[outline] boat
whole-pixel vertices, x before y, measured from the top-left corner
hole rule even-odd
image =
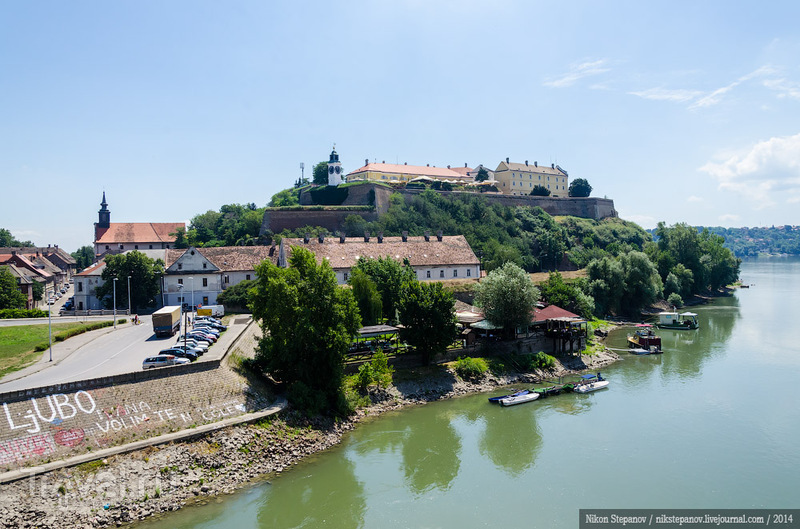
[[[699,329],[699,324],[696,313],[686,312],[682,313],[672,312],[662,312],[658,314],[659,318],[657,326],[662,329],[687,330]]]
[[[549,396],[559,395],[564,391],[565,387],[564,385],[555,385],[551,386],[532,390],[538,394],[539,394],[541,398],[545,398]]]
[[[531,392],[530,390],[524,389],[511,394],[499,396],[492,397],[488,398],[489,402],[494,403],[499,403],[502,399],[519,396],[525,395]]]
[[[602,377],[600,373],[596,375],[583,375],[580,381],[573,386],[573,391],[579,393],[587,393],[599,390],[608,387],[609,382]]]
[[[539,398],[539,394],[535,392],[529,392],[523,395],[510,396],[500,399],[499,403],[503,406],[511,406],[524,403],[531,402]]]
[[[642,349],[648,351],[661,352],[661,338],[654,333],[650,324],[638,324],[636,329],[632,335],[629,335],[627,339],[629,348],[634,349]],[[636,354],[643,354],[641,353],[633,353]],[[647,354],[652,354],[648,352]]]
[[[650,349],[638,348],[630,348],[629,353],[636,355],[642,355],[661,354],[663,350],[652,347]]]

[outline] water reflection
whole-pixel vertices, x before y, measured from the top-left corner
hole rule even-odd
[[[266,497],[257,514],[259,527],[272,528],[319,527],[323,524],[330,527],[355,528],[363,527],[366,504],[363,484],[355,477],[355,465],[347,457],[328,458],[324,465],[317,463],[313,468],[313,474],[309,466],[305,475],[297,475],[301,470],[296,470],[291,477],[287,475],[277,479],[275,485],[268,488],[265,493]]]
[[[435,488],[447,490],[459,472],[460,464],[461,439],[451,422],[451,417],[444,413],[439,413],[432,420],[407,426],[403,432],[401,452],[406,485],[415,493],[422,494]]]
[[[480,453],[491,461],[497,468],[513,477],[518,476],[534,465],[542,444],[542,436],[536,421],[536,407],[538,402],[528,403],[512,408],[507,408],[497,405],[491,405],[491,409],[485,411],[483,417],[484,427],[479,438],[478,445]]]

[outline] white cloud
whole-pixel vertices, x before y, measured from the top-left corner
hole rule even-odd
[[[754,78],[761,77],[774,73],[774,69],[768,66],[764,66],[754,71],[739,78],[726,86],[721,87],[700,98],[691,105],[690,108],[702,108],[711,106],[720,102],[726,94],[741,84]]]
[[[607,62],[605,58],[593,61],[588,61],[571,65],[570,71],[558,78],[544,82],[545,86],[560,88],[571,86],[577,81],[583,78],[597,75],[611,71],[605,66]]]
[[[701,95],[702,91],[679,89],[650,88],[646,90],[634,92],[627,92],[631,95],[634,95],[645,99],[670,101],[677,102],[686,102],[694,99]]]
[[[696,203],[699,202],[703,202],[704,200],[703,198],[693,195],[689,195],[691,196],[687,197],[687,202],[692,202]]]
[[[794,201],[800,192],[800,133],[792,136],[774,137],[758,143],[748,149],[718,157],[719,161],[705,163],[699,170],[707,173],[719,182],[719,189],[733,191],[752,198],[757,209],[762,209],[780,202]]]
[[[718,217],[718,219],[722,222],[734,222],[739,220],[741,216],[734,214],[723,214]]]
[[[800,83],[788,81],[788,80],[784,78],[778,79],[770,79],[764,80],[763,85],[767,88],[778,92],[778,98],[791,98],[800,100]]]

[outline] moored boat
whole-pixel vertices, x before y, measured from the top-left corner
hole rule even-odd
[[[514,393],[498,396],[488,398],[489,402],[494,403],[499,403],[503,399],[507,398],[525,395],[532,391],[525,389]]]
[[[686,312],[682,313],[672,312],[663,312],[659,313],[659,319],[657,326],[662,329],[687,330],[699,329],[699,324],[696,313]]]
[[[549,396],[557,395],[561,394],[565,387],[564,385],[555,385],[542,388],[535,388],[533,391],[539,394],[541,398],[545,398]]]
[[[539,398],[539,394],[535,392],[529,392],[526,394],[506,397],[501,399],[499,402],[502,406],[511,406],[528,402],[531,402]]]
[[[608,387],[609,382],[602,377],[600,373],[596,375],[583,375],[580,381],[573,386],[573,391],[579,393],[587,393],[599,390]]]
[[[633,334],[628,336],[628,346],[633,349],[642,349],[649,352],[644,354],[650,354],[650,351],[654,351],[661,352],[661,338],[654,333],[650,324],[639,324]]]

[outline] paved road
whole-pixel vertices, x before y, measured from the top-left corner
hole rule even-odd
[[[153,332],[150,316],[143,316],[140,325],[133,325],[129,323],[118,325],[116,330],[111,327],[77,336],[54,345],[54,363],[48,363],[49,351],[45,351],[42,361],[19,372],[6,376],[0,384],[0,392],[44,386],[66,382],[82,380],[142,370],[142,360],[174,344],[178,337],[156,338]],[[202,359],[217,358],[226,345],[223,341],[232,341],[233,335],[228,340],[226,335],[235,334],[246,326],[241,324],[223,334],[218,343],[211,346]]]

